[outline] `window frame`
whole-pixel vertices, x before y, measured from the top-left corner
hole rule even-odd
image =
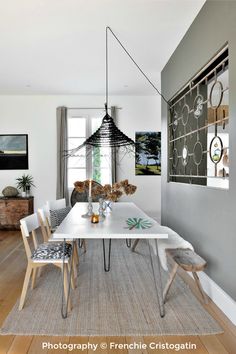
[[[86,123],[85,124],[85,131],[86,137],[76,136],[69,136],[69,133],[67,133],[67,145],[68,143],[70,138],[84,138],[84,140],[91,136],[93,132],[92,129],[92,120],[95,119],[102,119],[103,117],[96,116],[96,112],[93,116],[93,114],[89,114],[88,112],[84,114],[81,112],[79,112],[75,114],[68,114],[67,121],[67,123],[69,123],[69,119],[80,119],[84,118]],[[69,167],[69,163],[67,166],[67,170],[68,174],[69,177],[69,170],[85,170],[85,173],[86,179],[90,179],[93,174],[93,154],[88,151],[89,147],[85,147],[85,167]],[[111,171],[110,172],[110,179],[109,183],[111,183],[112,179],[112,158],[111,156],[110,167]],[[74,186],[69,186],[69,179],[67,182],[68,189],[70,192],[73,190]],[[108,168],[104,167],[100,167],[101,170],[105,170]]]

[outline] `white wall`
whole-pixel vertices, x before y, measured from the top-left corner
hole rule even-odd
[[[33,193],[35,197],[35,208],[38,207],[48,199],[54,199],[56,196],[56,107],[64,105],[70,107],[102,107],[104,102],[104,96],[69,96],[55,95],[41,96],[37,95],[33,96],[29,95],[21,96],[6,96],[2,95],[0,98],[0,134],[13,134],[25,133],[29,135],[29,170],[25,171],[21,170],[0,170],[0,192],[6,185],[15,185],[15,179],[25,173],[32,174],[37,188],[33,189]],[[131,137],[135,138],[135,131],[159,131],[161,127],[160,110],[160,100],[158,96],[112,96],[109,103],[123,108],[118,111],[118,124],[121,130]],[[136,194],[128,199],[136,203],[153,216],[160,218],[160,211],[161,177],[157,176],[135,176],[135,171],[134,158],[125,157],[118,168],[118,179],[128,178],[130,182],[138,186]]]
[[[125,96],[117,98],[117,105],[121,105],[122,109],[119,113],[118,118],[118,127],[127,135],[134,139],[135,139],[135,131],[161,131],[160,104],[160,98],[157,96],[140,97],[134,96]],[[151,216],[155,217],[159,222],[161,218],[161,176],[135,176],[135,162],[133,157],[133,159],[127,156],[122,161],[118,169],[118,180],[128,178],[131,183],[137,185],[137,192],[131,197],[122,198],[125,200],[131,200],[141,207]]]

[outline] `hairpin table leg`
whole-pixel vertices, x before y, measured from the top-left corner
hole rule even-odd
[[[131,239],[126,239],[126,244],[129,249],[131,246]]]
[[[163,317],[165,316],[165,312],[163,296],[162,284],[161,279],[160,262],[158,252],[158,246],[156,238],[155,241],[156,256],[154,253],[151,248],[150,243],[150,241],[148,242],[149,246],[150,255],[151,261],[151,265],[153,273],[155,285],[157,293],[158,300],[160,313],[160,316]]]
[[[108,258],[106,261],[106,254],[105,239],[103,239],[103,250],[104,264],[104,268],[105,272],[111,271],[110,270],[110,263],[111,247],[111,239],[109,239]]]

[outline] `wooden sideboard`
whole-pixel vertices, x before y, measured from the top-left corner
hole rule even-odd
[[[34,199],[32,196],[27,198],[19,197],[11,197],[13,198],[0,197],[0,229],[10,229],[8,230],[20,229],[20,219],[33,213],[34,211]]]

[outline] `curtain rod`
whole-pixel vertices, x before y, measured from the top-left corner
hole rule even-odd
[[[105,110],[105,108],[103,107],[67,107],[67,109],[73,110],[92,109]],[[119,107],[115,107],[115,108],[120,110],[123,108]],[[108,109],[111,109],[111,107],[108,107]]]

